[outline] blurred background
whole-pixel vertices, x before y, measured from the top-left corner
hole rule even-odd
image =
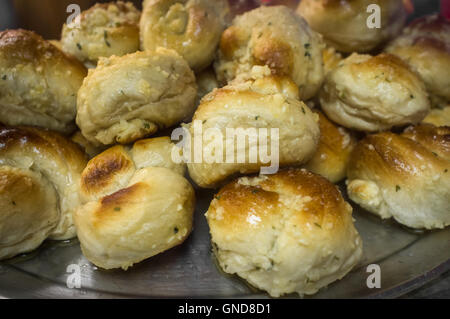
[[[109,2],[112,0],[95,1],[97,0],[0,0],[0,30],[18,28],[22,28],[36,31],[47,39],[59,39],[62,26],[65,21],[70,14],[65,11],[69,4],[78,4],[82,11],[99,2]],[[403,0],[406,2],[412,2],[415,9],[411,18],[422,15],[439,11],[442,5],[442,12],[450,13],[450,0]],[[283,4],[295,9],[300,0],[229,0],[233,13],[238,14],[242,12],[256,7],[262,3],[272,5]],[[142,0],[128,0],[135,4],[137,8],[141,8]]]

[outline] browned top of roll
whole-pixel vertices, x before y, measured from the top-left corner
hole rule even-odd
[[[281,220],[289,220],[289,224],[296,224],[299,231],[326,229],[340,229],[351,210],[342,197],[338,189],[325,178],[302,169],[292,169],[283,170],[276,174],[258,178],[242,178],[232,182],[221,189],[211,204],[208,214],[210,222],[214,222],[217,231],[234,234],[251,230],[255,227],[259,228],[274,225]],[[288,217],[283,215],[287,209],[296,211]]]

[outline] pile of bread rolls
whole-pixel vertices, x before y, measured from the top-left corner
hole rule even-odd
[[[284,6],[262,6],[232,17],[227,0],[144,0],[142,13],[131,4],[120,1],[96,5],[63,27],[60,41],[48,41],[33,32],[19,29],[0,31],[0,260],[34,250],[46,239],[62,240],[78,237],[83,254],[90,262],[104,269],[120,268],[124,269],[182,243],[193,230],[195,187],[219,189],[205,215],[209,224],[213,251],[222,270],[243,277],[248,283],[276,297],[291,293],[312,294],[349,273],[361,261],[363,246],[352,217],[352,208],[335,184],[346,179],[347,194],[355,204],[382,218],[391,218],[411,228],[432,229],[450,226],[450,26],[450,22],[437,15],[420,18],[404,28],[409,11],[403,0],[302,0],[296,11]],[[156,133],[182,125],[187,132],[194,133],[194,121],[200,121],[204,127],[224,133],[228,128],[278,128],[279,170],[272,174],[258,174],[266,164],[262,159],[233,163],[175,162],[173,155],[183,152],[166,136],[150,137]],[[381,6],[381,28],[367,28],[367,5]]]

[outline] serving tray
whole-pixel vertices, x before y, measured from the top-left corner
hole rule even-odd
[[[208,227],[204,215],[213,197],[214,191],[196,189],[198,202],[195,214],[195,227],[193,233],[182,245],[133,266],[128,271],[116,270],[102,270],[89,263],[82,254],[77,240],[62,242],[47,241],[39,249],[34,252],[0,263],[0,296],[7,298],[174,298],[268,298],[268,295],[249,286],[242,280],[221,272],[216,265],[211,249]],[[450,269],[450,229],[421,232],[404,228],[393,221],[383,221],[354,205],[354,221],[364,243],[364,257],[358,266],[344,278],[319,291],[316,295],[304,298],[375,298],[398,297],[424,284]],[[369,264],[376,264],[380,266],[381,287],[369,289],[367,285],[367,278],[373,273],[366,270]],[[81,288],[68,288],[67,282],[73,270],[69,265],[77,265],[81,278]],[[284,297],[299,298],[295,293]],[[340,186],[343,193],[345,187]]]
[[[243,281],[234,276],[226,275],[219,270],[212,255],[208,227],[204,215],[213,197],[214,191],[197,189],[197,204],[195,216],[195,229],[184,244],[140,263],[125,271],[119,270],[107,271],[96,268],[86,260],[82,254],[77,240],[62,242],[47,241],[37,251],[0,263],[0,297],[11,298],[167,298],[175,297],[186,298],[268,298],[268,295],[249,286]],[[364,257],[358,266],[344,278],[319,291],[316,295],[304,298],[384,298],[397,297],[421,286],[450,269],[450,228],[436,231],[419,232],[404,228],[390,220],[384,222],[353,204],[356,227],[363,239]],[[438,0],[414,0],[416,11],[410,19],[437,11],[439,7]],[[367,277],[372,274],[366,270],[369,264],[376,264],[380,266],[381,276],[381,287],[369,289],[367,285]],[[81,272],[81,288],[68,288],[67,282],[73,270],[69,265],[76,265]],[[298,298],[295,294],[284,297]],[[345,187],[340,186],[345,197]]]

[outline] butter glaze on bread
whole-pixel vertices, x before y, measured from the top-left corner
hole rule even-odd
[[[331,71],[327,76],[319,95],[320,104],[325,114],[333,121],[347,128],[368,132],[373,132],[387,130],[397,126],[403,126],[409,124],[415,124],[423,120],[431,108],[427,92],[424,84],[418,75],[414,72],[398,57],[388,54],[381,54],[376,56],[362,55],[354,53],[341,62],[338,67]]]
[[[450,225],[450,127],[439,127],[429,124],[421,124],[407,129],[401,135],[388,132],[368,136],[359,143],[352,154],[348,170],[347,188],[350,199],[369,211],[383,218],[393,218],[398,222],[409,227],[430,229],[441,228]]]
[[[75,130],[74,122],[76,110],[77,93],[87,72],[85,68],[78,60],[68,56],[52,44],[33,32],[20,29],[0,32],[0,122],[7,125],[31,125],[54,130],[62,133],[69,134]]]
[[[299,96],[303,100],[313,97],[319,89],[324,79],[324,72],[322,62],[322,52],[324,45],[320,36],[310,29],[305,20],[286,7],[280,6],[267,7],[263,6],[235,18],[231,26],[223,32],[218,53],[218,58],[215,64],[216,73],[219,81],[223,86],[243,73],[249,73],[254,65],[267,65],[271,70],[273,75],[291,77],[299,88]]]
[[[132,265],[182,243],[188,236],[192,230],[195,193],[189,182],[183,176],[186,165],[173,163],[170,157],[175,146],[168,137],[162,137],[138,141],[131,147],[117,145],[94,157],[88,164],[83,172],[81,180],[81,192],[85,204],[77,210],[74,216],[78,235],[83,253],[89,261],[104,269],[122,268],[126,270]]]
[[[126,2],[118,1],[109,3],[98,3],[89,9],[82,12],[79,17],[74,19],[70,24],[64,24],[61,39],[61,46],[64,51],[74,56],[89,67],[95,67],[100,57],[109,57],[113,55],[122,56],[129,53],[133,53],[139,50],[139,25],[140,13],[131,2]]]
[[[321,34],[329,45],[340,51],[349,53],[354,52],[367,52],[376,48],[384,42],[396,36],[401,30],[406,22],[407,12],[402,0],[302,0],[297,9],[297,13],[306,19],[313,30]],[[368,17],[374,12],[366,12],[371,4],[380,6],[380,20],[381,26],[378,28],[368,28],[367,21],[374,21]]]
[[[35,249],[47,238],[58,240],[72,239],[76,235],[72,215],[81,203],[79,185],[80,175],[87,162],[85,155],[76,144],[57,133],[33,127],[18,127],[14,128],[1,126],[0,131],[0,204],[1,208],[0,225],[0,259],[6,258]]]
[[[302,169],[285,169],[274,175],[243,177],[231,182],[220,190],[213,200],[206,214],[209,226],[215,255],[223,271],[240,276],[259,289],[265,290],[274,297],[295,292],[301,295],[315,293],[321,288],[345,276],[360,260],[362,253],[362,241],[353,225],[351,206],[343,199],[338,189],[324,178]]]
[[[159,46],[165,47],[176,51],[185,58],[191,68],[196,72],[200,72],[212,63],[220,40],[221,35],[226,26],[229,12],[228,2],[225,0],[168,0],[145,0],[143,3],[143,12],[140,22],[141,34],[140,32],[141,46],[142,50],[154,50]]]

